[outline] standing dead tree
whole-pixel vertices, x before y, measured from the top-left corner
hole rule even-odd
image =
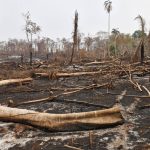
[[[27,14],[23,14],[23,15],[25,19],[25,23],[26,21],[25,25],[25,29],[24,29],[26,34],[27,40],[29,44],[28,46],[30,54],[30,65],[32,65],[32,54],[33,56],[32,52],[33,54],[32,50],[33,40],[33,35],[36,34],[41,31],[40,25],[39,27],[35,22],[34,23],[31,19],[31,16],[29,12],[25,13]]]
[[[75,11],[75,17],[74,22],[74,26],[73,39],[73,44],[71,57],[70,64],[72,63],[75,51],[77,50],[77,45],[78,41],[76,40],[78,40],[77,36],[78,28],[78,13],[79,12]]]
[[[145,35],[146,35],[145,32],[145,21],[141,15],[139,15],[134,19],[139,20],[141,29],[141,33],[142,33],[140,42],[138,46],[134,56],[133,61],[136,61],[136,58],[137,60],[140,52],[140,57],[141,65],[143,63],[144,59],[144,49]]]

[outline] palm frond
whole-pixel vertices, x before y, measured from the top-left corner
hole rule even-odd
[[[139,15],[134,19],[139,21],[141,30],[144,36],[145,30],[145,22],[144,18],[140,15]]]
[[[112,9],[112,2],[109,0],[108,0],[104,2],[104,7],[107,12],[108,12],[109,14]]]

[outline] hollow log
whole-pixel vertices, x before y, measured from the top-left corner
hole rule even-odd
[[[21,84],[25,84],[32,81],[34,79],[30,78],[25,78],[23,79],[15,79],[1,80],[0,82],[0,86],[11,85]]]
[[[51,131],[71,131],[76,130],[93,129],[103,127],[108,127],[116,125],[122,123],[123,119],[122,115],[121,115],[119,107],[114,107],[109,109],[93,111],[89,112],[74,113],[62,114],[55,114],[43,113],[30,110],[14,108],[10,108],[5,106],[0,106],[0,121],[11,122],[25,124],[40,128],[47,129]]]

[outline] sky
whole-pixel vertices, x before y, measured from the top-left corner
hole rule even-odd
[[[79,30],[86,35],[93,35],[97,32],[102,31],[107,31],[108,14],[104,9],[104,4],[103,6],[105,0],[0,0],[0,41],[5,40],[12,38],[22,39],[26,39],[26,36],[23,30],[24,29],[25,21],[22,14],[29,11],[31,15],[31,19],[39,25],[43,29],[39,35],[41,37],[48,37],[55,40],[57,38],[61,38],[65,37],[68,38],[72,37],[74,12],[77,10],[79,14]],[[148,32],[150,29],[150,19],[149,12],[150,0],[112,0],[111,24],[111,29],[118,28],[120,32],[125,33],[130,33],[132,34],[135,30],[139,29],[139,24],[137,20],[133,19],[140,14],[145,19],[146,23],[146,28]]]

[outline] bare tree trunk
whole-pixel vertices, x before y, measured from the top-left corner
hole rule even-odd
[[[74,42],[73,44],[71,57],[70,64],[72,64],[74,54],[75,48]]]
[[[141,46],[141,64],[143,64],[144,58],[144,41],[142,41]]]
[[[110,38],[110,13],[109,11],[108,18],[108,35]]]
[[[72,77],[85,76],[85,75],[90,76],[92,76],[103,73],[100,71],[96,71],[94,72],[82,72],[68,73],[61,73],[57,72],[47,73],[34,73],[35,78],[36,77],[51,78],[57,78],[68,77]]]
[[[32,42],[29,46],[30,56],[30,66],[32,66],[32,55],[33,57],[32,50]]]
[[[93,129],[105,126],[106,127],[108,126],[120,124],[123,120],[123,118],[118,107],[114,107],[109,109],[93,111],[89,112],[74,113],[64,114],[55,114],[43,113],[30,110],[13,108],[2,106],[0,106],[0,121],[10,122],[14,122],[19,123],[26,124],[40,128],[49,129],[47,130],[56,131],[65,131],[89,129]]]
[[[46,59],[48,62],[49,58],[49,53],[47,53],[46,55]]]
[[[141,64],[143,64],[144,58],[144,39],[141,39],[141,40],[137,48],[136,49],[135,53],[132,59],[133,62],[136,62],[141,61]]]
[[[51,56],[53,56],[53,52],[54,54],[53,49],[53,48],[51,48]]]
[[[108,39],[107,52],[107,56],[110,57],[110,13],[109,11],[108,18]]]
[[[26,31],[27,42],[28,41],[29,55],[30,55],[30,66],[32,66],[32,35],[31,35],[31,43],[30,43],[28,32]],[[27,30],[27,29],[26,29]]]
[[[24,57],[22,53],[21,54],[21,62],[22,66],[23,64]]]
[[[27,27],[26,30],[26,35],[28,43],[29,43],[29,36],[27,31]]]
[[[76,11],[75,13],[74,26],[73,41],[73,44],[71,57],[70,64],[72,63],[75,51],[77,51],[77,38],[78,24],[78,12]]]
[[[30,66],[32,66],[32,61],[33,63],[32,57],[33,59],[33,52],[32,47],[33,45],[32,34],[31,32],[31,37],[30,50]]]

